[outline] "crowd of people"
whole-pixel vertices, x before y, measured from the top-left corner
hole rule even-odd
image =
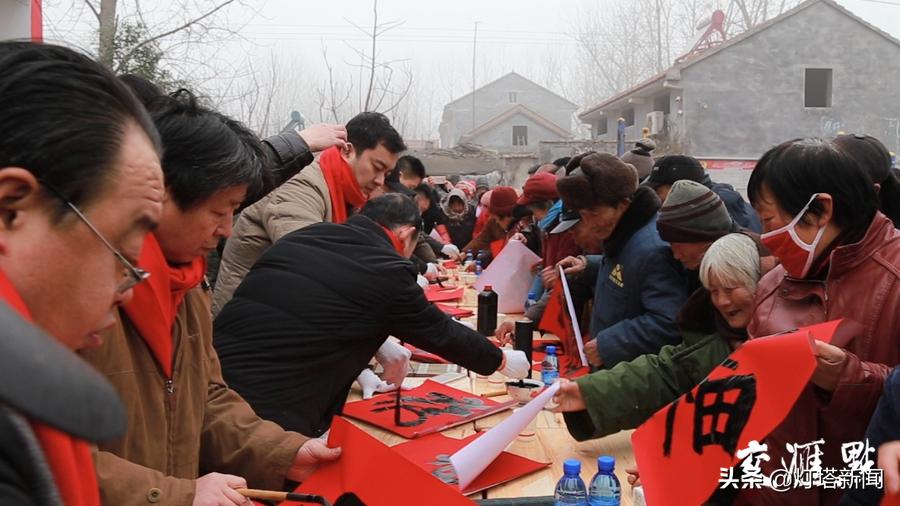
[[[683,153],[654,157],[655,144],[646,138],[622,156],[589,151],[534,167],[520,188],[475,178],[432,176],[383,114],[363,111],[344,125],[318,125],[261,139],[244,125],[207,105],[188,90],[166,91],[135,75],[118,76],[80,52],[48,44],[0,41],[0,316],[3,320],[0,396],[0,504],[85,506],[154,503],[208,505],[249,504],[236,488],[289,489],[342,452],[320,440],[357,381],[365,397],[401,386],[412,355],[394,337],[478,373],[524,378],[531,366],[522,351],[500,346],[428,302],[423,288],[442,279],[444,259],[488,266],[512,240],[523,243],[543,260],[533,269],[535,298],[526,315],[539,323],[562,269],[586,331],[585,350],[594,372],[561,384],[555,400],[574,439],[587,440],[635,427],[696,385],[743,342],[840,317],[859,323],[859,332],[843,347],[815,341],[816,372],[784,421],[766,437],[773,467],[788,459],[786,445],[823,439],[822,466],[841,467],[841,443],[869,438],[885,476],[885,490],[900,493],[900,372],[891,369],[900,364],[900,177],[884,144],[870,135],[789,140],[762,153],[748,184],[749,203],[730,186],[714,182],[699,161]],[[737,496],[712,500],[745,504],[876,504],[883,490],[796,489],[781,493],[766,488],[737,490]],[[504,321],[495,332],[501,345],[511,340],[512,324]]]

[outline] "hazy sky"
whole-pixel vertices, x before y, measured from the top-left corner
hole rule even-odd
[[[478,43],[475,80],[481,85],[513,69],[540,82],[548,59],[563,60],[576,51],[576,43],[566,34],[582,10],[599,0],[453,0],[447,1],[411,0],[379,0],[379,18],[386,21],[401,20],[405,23],[379,38],[379,58],[385,60],[402,60],[416,72],[418,84],[434,96],[428,114],[432,122],[439,121],[440,105],[469,91],[472,81],[472,43],[474,23],[478,21]],[[302,1],[298,0],[242,0],[229,6],[220,22],[240,32],[240,37],[229,40],[209,61],[221,62],[223,66],[241,66],[247,61],[263,62],[273,58],[298,70],[300,87],[320,84],[324,69],[321,46],[327,45],[330,60],[336,71],[348,74],[355,72],[350,65],[360,61],[349,45],[365,50],[369,41],[350,21],[370,30],[373,17],[371,0]],[[85,47],[93,46],[95,21],[81,0],[45,0],[45,35],[48,39]],[[876,26],[900,39],[900,0],[839,0],[840,4]],[[172,25],[171,0],[140,0],[150,25],[166,27]],[[315,76],[315,83],[303,82],[303,75]],[[232,74],[220,70],[217,78],[225,79]],[[119,0],[131,7],[135,0]],[[202,5],[203,0],[187,0]]]

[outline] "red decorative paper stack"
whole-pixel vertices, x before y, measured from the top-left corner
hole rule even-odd
[[[464,287],[452,288],[442,288],[436,285],[430,285],[425,291],[427,300],[431,302],[442,302],[458,300],[462,299],[465,289]]]

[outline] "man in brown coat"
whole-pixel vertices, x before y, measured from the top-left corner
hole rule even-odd
[[[208,290],[202,284],[207,254],[231,232],[232,213],[260,180],[263,148],[243,126],[199,105],[191,94],[183,92],[151,104],[150,112],[162,139],[165,194],[159,227],[146,238],[137,264],[150,275],[134,289],[134,297],[118,313],[118,322],[101,347],[84,354],[114,385],[127,406],[129,426],[124,438],[99,445],[95,459],[103,503],[111,505],[165,504],[224,505],[248,504],[235,488],[245,487],[281,489],[286,479],[300,481],[310,474],[318,461],[337,458],[340,452],[259,418],[245,401],[224,383],[217,355],[213,349]]]

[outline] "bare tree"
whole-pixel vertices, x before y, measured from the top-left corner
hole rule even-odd
[[[97,53],[99,61],[117,72],[132,66],[132,60],[149,48],[164,55],[167,61],[184,65],[194,68],[207,65],[206,59],[193,56],[197,45],[212,47],[226,40],[238,36],[239,28],[230,28],[224,17],[227,7],[242,0],[182,0],[162,4],[165,9],[146,10],[139,0],[82,0],[95,18],[98,36]],[[118,31],[124,22],[142,28],[140,40],[134,40],[126,47],[116,47],[119,42]]]
[[[399,20],[379,22],[377,0],[373,0],[373,20],[371,30],[366,29],[348,19],[346,21],[356,28],[370,39],[371,43],[368,51],[361,50],[349,44],[348,45],[360,58],[359,69],[365,69],[368,75],[364,101],[360,105],[360,110],[369,111],[388,112],[394,110],[406,96],[413,82],[413,75],[408,66],[397,69],[396,65],[408,61],[404,59],[384,61],[379,59],[377,49],[378,38],[386,33],[403,25],[405,21]],[[396,74],[399,74],[399,79],[395,81]]]
[[[344,109],[350,102],[353,91],[353,80],[352,75],[349,76],[347,84],[336,78],[334,69],[328,58],[327,47],[323,41],[322,46],[322,55],[327,73],[327,80],[322,83],[322,86],[316,88],[316,92],[319,112],[319,120],[340,123],[345,115]]]

